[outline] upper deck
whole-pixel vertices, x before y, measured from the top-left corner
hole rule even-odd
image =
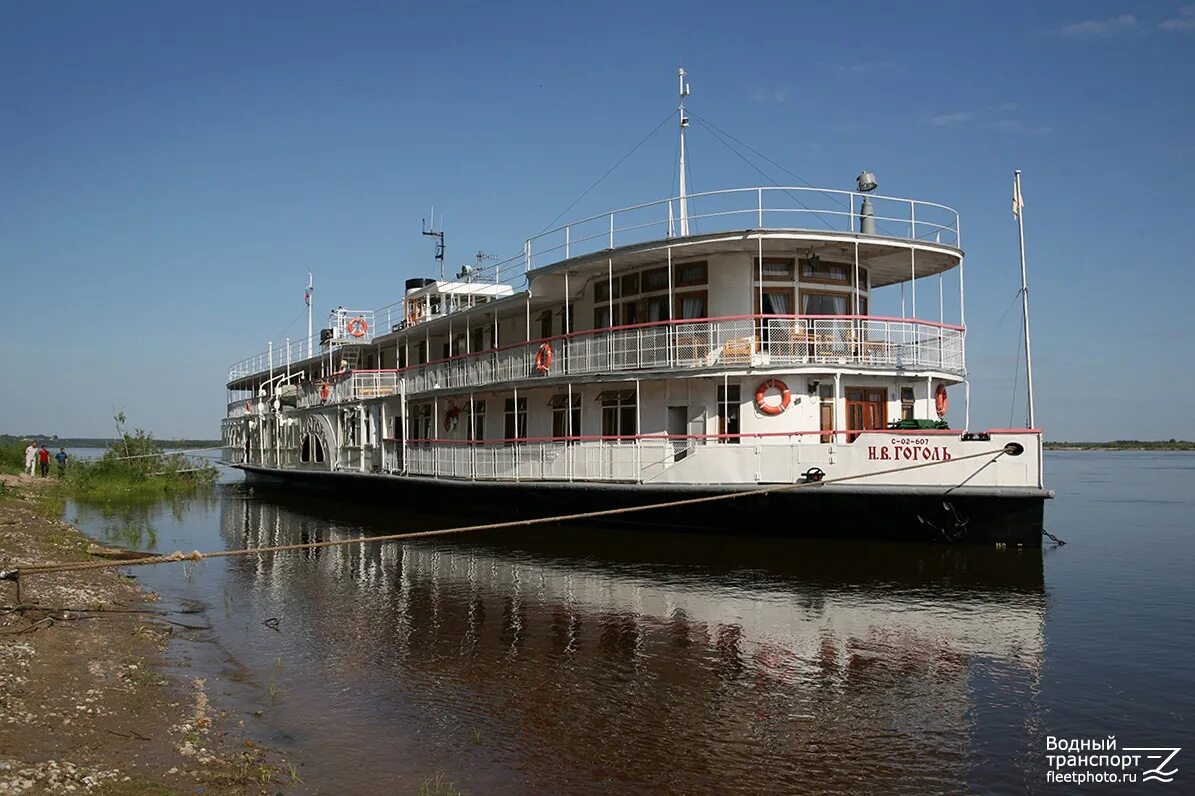
[[[685,221],[680,220],[680,197],[621,208],[569,223],[525,239],[520,254],[475,270],[462,282],[444,282],[409,293],[401,300],[372,311],[336,311],[330,338],[271,342],[263,352],[236,363],[229,368],[228,387],[238,387],[285,366],[301,366],[325,358],[334,365],[341,349],[372,344],[382,338],[401,336],[414,327],[444,325],[440,322],[475,310],[480,303],[514,312],[533,296],[560,295],[560,283],[569,273],[582,274],[610,267],[613,262],[629,266],[658,259],[666,248],[668,256],[700,256],[721,251],[764,250],[764,246],[837,247],[866,263],[872,289],[946,271],[962,262],[959,213],[942,204],[849,191],[803,187],[766,186],[688,194]],[[359,317],[368,321],[349,329],[347,325]]]

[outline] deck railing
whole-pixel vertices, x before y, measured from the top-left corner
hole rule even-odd
[[[532,442],[513,445],[410,444],[404,450],[404,471],[411,475],[482,480],[583,480],[632,482],[652,480],[691,452],[696,443],[687,439],[651,439],[640,438],[623,441],[601,440]],[[397,455],[398,442],[390,441],[390,445]]]
[[[532,341],[404,369],[408,396],[437,389],[455,389],[565,375],[589,375],[655,370],[678,370],[819,365],[849,365],[862,367],[930,370],[965,375],[963,328],[922,321],[854,316],[745,316],[741,317],[664,322],[582,332],[566,336]],[[544,371],[537,368],[537,355],[545,343],[552,348],[551,365]]]
[[[437,390],[472,388],[505,383],[530,383],[550,377],[661,371],[709,370],[818,365],[907,370],[930,370],[965,376],[964,328],[930,322],[862,316],[745,316],[642,324],[590,331],[520,343],[398,370],[356,370],[339,373],[318,382],[298,385],[298,407],[366,400],[398,393],[404,384],[408,397]],[[551,350],[550,362],[546,355],[545,346]]]

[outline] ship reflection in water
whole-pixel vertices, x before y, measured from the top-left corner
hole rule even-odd
[[[413,773],[440,771],[471,792],[858,792],[953,792],[1021,789],[1039,712],[1035,700],[1043,652],[1044,593],[1041,551],[649,534],[594,528],[549,527],[397,544],[358,544],[229,561],[223,589],[227,600],[261,617],[281,616],[282,634],[255,633],[235,655],[286,662],[280,716],[299,760],[316,751],[315,781],[365,793],[387,779],[406,788]],[[324,502],[276,504],[242,489],[221,503],[221,533],[230,548],[354,537],[454,522],[357,511]],[[370,766],[359,766],[362,743],[370,745]]]

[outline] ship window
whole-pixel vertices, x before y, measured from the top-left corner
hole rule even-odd
[[[314,460],[317,463],[323,463],[325,460],[325,453],[323,444],[318,436],[313,436]]]
[[[595,308],[594,313],[594,329],[600,329],[609,328],[611,325],[611,310],[609,306]]]
[[[857,297],[857,308],[858,306],[857,314],[865,316],[869,314],[869,300],[867,296],[861,295]]]
[[[862,290],[867,290],[869,283],[869,277],[867,269],[862,267],[857,268],[858,274],[858,287]]]
[[[639,322],[638,311],[638,304],[635,302],[627,302],[622,305],[620,323],[626,325],[635,324]]]
[[[543,311],[539,316],[540,328],[540,334],[541,338],[548,338],[552,336],[552,310]]]
[[[553,410],[552,421],[552,436],[556,439],[569,438],[579,436],[581,432],[581,394],[572,394],[571,403],[571,413],[569,409],[569,396],[565,394],[558,394],[553,396],[549,403]]]
[[[764,290],[762,294],[762,307],[761,314],[770,315],[789,315],[793,313],[793,290],[789,289],[772,289]]]
[[[680,319],[697,319],[707,317],[707,295],[704,291],[700,293],[694,293],[678,294],[676,298],[679,305],[679,315]]]
[[[479,327],[471,330],[471,352],[478,352],[483,350],[483,343],[484,327]]]
[[[668,285],[668,276],[666,268],[656,268],[642,272],[642,288],[644,292],[667,289]]]
[[[637,273],[623,276],[621,279],[621,297],[627,297],[637,295],[640,291],[640,277]]]
[[[668,303],[667,297],[657,297],[647,299],[646,304],[646,322],[652,323],[656,322],[669,320]]]
[[[620,437],[633,436],[637,434],[637,410],[634,390],[624,390],[622,391],[606,391],[601,394],[602,412],[602,437]]]
[[[300,453],[300,461],[303,463],[307,463],[311,461],[311,435],[307,434],[303,434]]]
[[[740,439],[737,435],[741,433],[740,415],[741,393],[739,384],[719,385],[717,391],[718,415],[718,435],[736,435],[727,437],[720,436],[719,443],[740,444]]]
[[[610,300],[610,280],[602,280],[597,283],[595,287],[595,300],[599,302]],[[618,277],[613,280],[614,293],[613,298],[620,298],[620,283]]]
[[[915,418],[914,405],[914,391],[912,387],[902,387],[900,392],[901,398],[901,420],[911,420]]]
[[[676,275],[676,285],[680,286],[697,285],[706,284],[707,280],[708,271],[706,262],[702,261],[700,262],[686,263],[677,266]]]
[[[764,258],[761,265],[758,257],[755,261],[759,273],[764,281],[793,281],[794,263],[792,259],[780,258]]]
[[[423,364],[427,362],[427,343],[426,340],[418,343],[417,348],[416,364]]]
[[[468,439],[472,441],[484,441],[485,437],[485,423],[486,401],[482,400],[480,401],[474,401],[468,429]]]
[[[818,259],[801,261],[801,277],[805,280],[847,284],[851,283],[850,266],[840,263],[828,263]]]
[[[507,441],[527,438],[527,400],[525,396],[517,399],[511,398],[505,400],[505,419],[504,436]]]
[[[844,294],[801,292],[802,314],[807,315],[848,315],[848,297]]]

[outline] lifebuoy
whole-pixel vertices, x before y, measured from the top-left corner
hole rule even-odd
[[[774,416],[781,414],[788,408],[791,402],[791,392],[785,383],[778,379],[768,379],[759,385],[755,394],[755,403],[758,411],[765,415]],[[765,399],[768,391],[773,388],[779,390],[781,399],[778,405],[767,403]]]
[[[443,425],[445,431],[451,432],[457,427],[459,419],[460,409],[451,406],[446,412]]]
[[[945,384],[939,383],[935,391],[935,404],[937,413],[940,418],[944,418],[947,412],[949,405],[949,400]]]
[[[357,316],[348,321],[346,325],[346,330],[352,337],[360,338],[365,336],[369,327],[365,319],[361,316]]]
[[[320,382],[320,396],[322,400],[327,400],[330,394],[330,388],[328,382]]]
[[[546,341],[539,347],[535,357],[535,367],[537,371],[542,374],[547,374],[551,366],[553,358],[553,349],[550,343]]]

